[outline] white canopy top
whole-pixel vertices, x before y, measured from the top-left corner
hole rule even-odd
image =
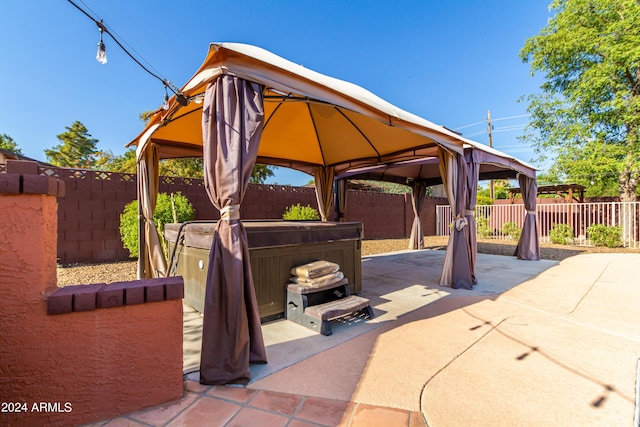
[[[258,163],[286,166],[309,172],[316,166],[335,166],[337,172],[372,164],[435,155],[438,147],[462,154],[464,141],[458,134],[399,108],[354,84],[315,72],[255,46],[236,43],[212,43],[205,61],[194,75],[180,90],[190,102],[186,105],[180,105],[176,97],[171,97],[169,110],[158,109],[151,117],[147,126],[132,143],[138,146],[138,158],[149,142],[157,144],[161,158],[198,156],[202,152],[201,114],[190,114],[202,108],[200,101],[207,85],[223,74],[233,75],[264,86],[265,125],[258,154]]]

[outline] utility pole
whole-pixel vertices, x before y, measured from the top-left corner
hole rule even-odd
[[[489,109],[487,118],[488,124],[488,133],[489,147],[492,147],[492,133],[491,114]],[[492,201],[495,200],[494,195],[494,184],[493,180],[490,180],[489,189],[490,187],[490,196]]]

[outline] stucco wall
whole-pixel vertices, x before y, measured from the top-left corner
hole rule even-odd
[[[0,181],[0,327],[0,397],[5,409],[27,409],[21,413],[0,413],[0,425],[75,425],[107,418],[180,398],[183,392],[182,363],[182,300],[174,300],[51,316],[47,316],[47,297],[56,287],[57,202],[55,196],[38,194],[7,194],[1,190],[14,187]]]

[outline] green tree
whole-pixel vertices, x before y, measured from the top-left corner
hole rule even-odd
[[[251,183],[260,184],[264,184],[267,178],[274,176],[274,170],[273,172],[274,167],[255,163],[250,180]]]
[[[508,180],[494,180],[494,199],[509,199],[509,191],[510,185]],[[479,185],[478,188],[477,195],[487,199],[491,200],[490,187],[484,188]],[[487,204],[486,202],[482,204]]]
[[[166,159],[161,161],[159,173],[162,176],[188,177],[193,178],[203,178],[203,162],[202,158],[182,158],[180,159]],[[255,164],[250,180],[251,183],[262,184],[270,177],[274,176],[274,171],[275,167],[261,164]],[[145,111],[139,114],[140,121],[148,122],[150,116],[153,111]],[[124,164],[116,162],[117,165]],[[119,170],[121,173],[126,171]],[[135,154],[132,158],[135,160]],[[125,165],[129,163],[124,162]]]
[[[203,162],[202,158],[178,158],[176,159],[166,159],[161,161],[159,167],[159,175],[164,176],[184,177],[193,178],[203,178]],[[109,152],[100,157],[106,158],[101,169],[117,172],[126,173],[137,173],[136,154],[135,149],[129,149],[119,156],[116,156]],[[274,176],[270,167],[263,165],[256,164],[251,179],[251,183],[263,183],[268,176]]]
[[[177,158],[175,159],[167,159],[160,162],[159,174],[162,176],[169,176],[195,178],[203,178],[203,158]]]
[[[494,180],[494,195],[495,199],[508,199],[509,197],[509,192],[508,188],[510,188],[510,185],[508,180],[501,179],[499,180]]]
[[[103,167],[103,169],[115,172],[126,173],[137,173],[136,154],[135,149],[129,149],[121,155],[114,155],[109,151],[106,156],[108,158]]]
[[[16,154],[23,154],[21,150],[11,136],[10,136],[6,134],[0,134],[0,149],[2,149],[10,151]]]
[[[532,74],[542,73],[545,80],[541,87],[541,92],[527,97],[531,119],[525,139],[532,144],[542,160],[550,156],[557,156],[551,172],[556,175],[564,175],[569,180],[588,186],[592,180],[604,189],[616,184],[621,201],[636,201],[640,168],[640,23],[640,3],[636,0],[555,0],[549,8],[556,12],[539,34],[528,39],[520,53],[522,60],[530,64]]]
[[[58,135],[59,144],[51,149],[44,150],[48,162],[56,166],[92,169],[101,155],[97,148],[98,140],[91,137],[86,128],[80,121],[76,121],[70,126],[66,127],[67,131]]]

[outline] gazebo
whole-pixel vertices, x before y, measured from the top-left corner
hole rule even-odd
[[[536,168],[496,149],[465,139],[464,150],[464,160],[466,164],[466,172],[460,180],[461,185],[457,187],[457,191],[453,191],[451,183],[447,182],[445,173],[441,169],[443,162],[435,157],[410,160],[349,170],[337,176],[336,194],[338,218],[343,217],[346,200],[345,185],[340,181],[348,179],[360,179],[377,180],[405,184],[411,187],[414,218],[408,249],[424,249],[423,234],[419,215],[424,201],[426,187],[441,184],[445,184],[449,201],[455,216],[466,219],[467,228],[462,230],[453,229],[454,238],[450,239],[441,280],[442,285],[453,284],[454,287],[464,287],[469,289],[477,282],[475,276],[475,267],[477,251],[476,232],[474,213],[478,181],[492,179],[518,179],[523,187],[534,185],[536,181]],[[536,232],[535,239],[527,229],[535,225],[535,221],[529,221],[525,233],[530,239],[519,244],[515,255],[522,259],[539,259],[539,244]],[[468,263],[462,258],[455,260],[451,254],[456,252],[459,245],[468,245]],[[532,199],[528,198],[528,203],[534,205],[529,211],[535,210],[535,191]],[[525,189],[525,194],[530,198],[530,193]],[[456,201],[456,194],[461,200]],[[469,274],[465,273],[468,265]],[[456,238],[458,231],[461,236]]]
[[[239,209],[255,162],[293,168],[314,175],[320,213],[325,222],[333,203],[332,191],[335,177],[354,169],[421,159],[437,159],[439,174],[447,189],[450,202],[456,203],[453,240],[470,239],[465,210],[470,208],[467,199],[474,191],[467,192],[467,169],[471,164],[470,176],[478,176],[473,165],[485,154],[483,150],[474,150],[470,160],[466,159],[465,147],[478,144],[463,138],[458,134],[398,108],[360,87],[313,71],[254,46],[232,43],[215,43],[210,45],[207,57],[191,79],[169,101],[169,108],[153,112],[145,128],[131,144],[137,146],[140,229],[139,277],[161,277],[167,274],[167,266],[152,218],[158,186],[158,161],[167,158],[204,156],[205,189],[220,215],[211,249],[205,296],[203,338],[200,375],[202,384],[248,383],[250,363],[267,363],[249,263],[246,234],[239,216]],[[451,256],[468,267],[458,269],[446,264],[443,269],[444,285],[458,287],[472,286],[469,244],[450,244]],[[535,172],[529,179],[535,184]]]

